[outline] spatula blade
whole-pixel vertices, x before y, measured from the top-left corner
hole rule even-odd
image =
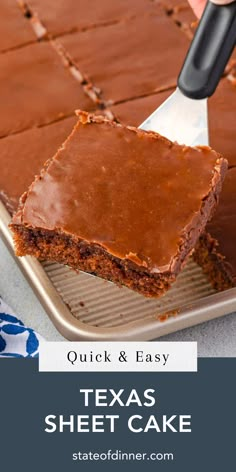
[[[209,145],[208,129],[207,99],[196,100],[188,98],[177,88],[175,92],[153,113],[141,124],[139,128],[148,131],[155,131],[173,141],[190,146],[203,145]]]

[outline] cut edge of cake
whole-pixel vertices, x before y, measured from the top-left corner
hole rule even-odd
[[[209,232],[205,231],[200,237],[196,245],[193,255],[195,262],[200,265],[204,273],[213,287],[216,291],[221,291],[232,288],[236,286],[236,277],[229,262],[226,258],[221,252],[219,248],[219,244],[217,240],[211,236]]]

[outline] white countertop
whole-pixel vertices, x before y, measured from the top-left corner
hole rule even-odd
[[[37,331],[49,341],[63,341],[64,339],[56,330],[42,307],[16,264],[1,240],[0,241],[0,294],[5,302],[10,306],[26,325],[33,328]],[[161,338],[162,340],[175,341],[198,341],[198,350],[199,356],[210,357],[236,357],[236,313],[234,313],[214,320]]]

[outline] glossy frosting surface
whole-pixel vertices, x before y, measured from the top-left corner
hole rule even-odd
[[[170,268],[173,259],[177,254],[185,232],[195,231],[199,224],[199,213],[203,200],[211,189],[214,167],[219,156],[209,148],[193,149],[173,144],[160,136],[122,127],[113,123],[104,121],[101,117],[92,118],[96,122],[88,123],[86,114],[82,113],[78,124],[65,145],[50,162],[49,166],[31,186],[22,210],[18,215],[18,222],[31,227],[62,231],[76,237],[99,244],[115,256],[132,260],[138,264],[162,270]]]
[[[20,47],[31,42],[35,42],[36,38],[29,21],[24,17],[22,12],[16,1],[8,0],[1,0],[0,3],[0,51],[6,51],[10,49]]]
[[[61,37],[61,41],[65,48],[76,63],[81,73],[89,78],[102,92],[101,97],[106,101],[110,100],[115,102],[155,92],[174,85],[183,61],[189,46],[189,41],[176,25],[166,14],[159,5],[155,14],[145,14],[128,21],[120,22],[104,28],[99,28]]]
[[[76,117],[71,117],[43,127],[31,129],[15,135],[9,136],[0,140],[0,198],[5,204],[8,210],[12,213],[17,209],[20,197],[28,188],[34,179],[35,175],[39,173],[45,161],[52,157],[63,142],[71,132],[76,121]]]
[[[51,1],[45,0],[30,0],[30,5],[33,12],[35,12],[50,34],[56,35],[66,32],[93,27],[95,25],[107,24],[134,16],[142,14],[156,7],[148,0],[88,0],[61,0]]]
[[[0,55],[0,104],[1,108],[0,119],[0,137],[18,132],[36,126],[40,126],[46,124],[73,113],[76,108],[91,110],[93,106],[89,99],[84,93],[82,88],[79,83],[74,79],[67,68],[63,66],[61,58],[50,44],[47,41],[26,46],[20,49],[13,50]]]

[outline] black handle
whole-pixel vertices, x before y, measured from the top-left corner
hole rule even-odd
[[[227,5],[218,5],[208,2],[188,52],[183,66],[178,79],[178,86],[185,96],[196,99],[202,99],[211,96],[214,92],[223,73],[228,60],[236,43],[236,1]]]

